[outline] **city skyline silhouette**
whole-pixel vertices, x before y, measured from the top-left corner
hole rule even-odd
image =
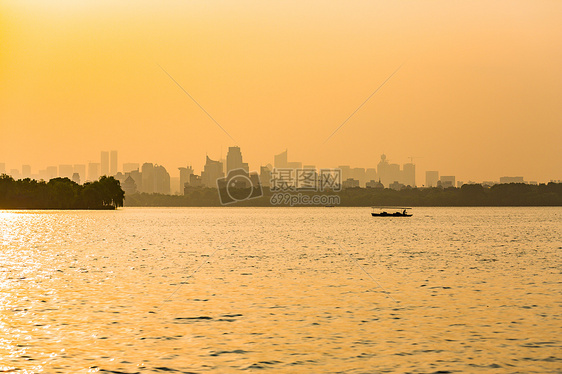
[[[101,2],[62,6],[42,3],[35,14],[19,2],[7,1],[1,5],[6,29],[5,52],[0,57],[0,125],[0,161],[17,168],[27,164],[42,169],[50,165],[81,163],[97,160],[98,149],[119,149],[125,162],[154,162],[174,169],[188,162],[201,170],[205,153],[218,160],[235,143],[243,149],[248,164],[258,167],[274,154],[288,147],[296,160],[317,165],[374,166],[382,152],[402,165],[415,155],[418,169],[437,170],[464,180],[493,180],[502,175],[522,175],[529,180],[562,179],[562,125],[559,99],[562,95],[562,58],[555,47],[562,39],[559,23],[560,5],[548,2],[499,6],[484,4],[453,4],[443,1],[403,8],[389,3],[382,14],[376,4],[360,3],[349,5],[292,2],[268,8],[210,4],[175,3],[164,10],[149,2],[139,9],[127,10]]]

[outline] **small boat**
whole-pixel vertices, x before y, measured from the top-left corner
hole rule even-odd
[[[374,217],[410,217],[414,214],[408,213],[408,211],[413,208],[401,207],[372,207],[373,210],[371,214]]]

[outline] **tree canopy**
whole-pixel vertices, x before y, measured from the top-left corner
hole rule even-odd
[[[14,180],[11,176],[3,174],[0,178],[0,209],[113,209],[123,206],[125,193],[121,188],[119,181],[112,177],[103,176],[98,181],[86,183],[82,185],[78,184],[67,178],[54,178],[48,182],[29,179]]]

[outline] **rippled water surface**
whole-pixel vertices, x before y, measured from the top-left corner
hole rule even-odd
[[[562,372],[562,208],[416,208],[412,218],[373,218],[366,208],[227,208],[145,209],[127,208],[112,212],[62,211],[0,211],[0,372],[49,373],[111,372],[216,373],[257,372],[290,373],[459,372]]]

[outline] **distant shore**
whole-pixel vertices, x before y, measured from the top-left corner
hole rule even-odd
[[[562,206],[562,183],[552,183],[537,185],[531,185],[518,183],[496,185],[488,188],[478,184],[464,185],[460,188],[408,188],[398,191],[390,189],[356,188],[349,188],[337,192],[325,191],[321,193],[307,192],[285,192],[291,195],[300,195],[311,197],[315,195],[338,196],[339,204],[291,204],[289,200],[285,203],[272,204],[271,199],[274,193],[267,188],[263,188],[263,193],[261,197],[235,202],[226,206],[267,207],[282,206],[323,206],[330,205],[348,207],[393,206],[420,207],[438,207],[505,206]],[[186,195],[173,195],[138,193],[126,196],[124,206],[129,207],[215,207],[222,206],[217,189],[211,188],[192,188],[186,190]],[[239,196],[248,196],[244,194],[242,190]]]

